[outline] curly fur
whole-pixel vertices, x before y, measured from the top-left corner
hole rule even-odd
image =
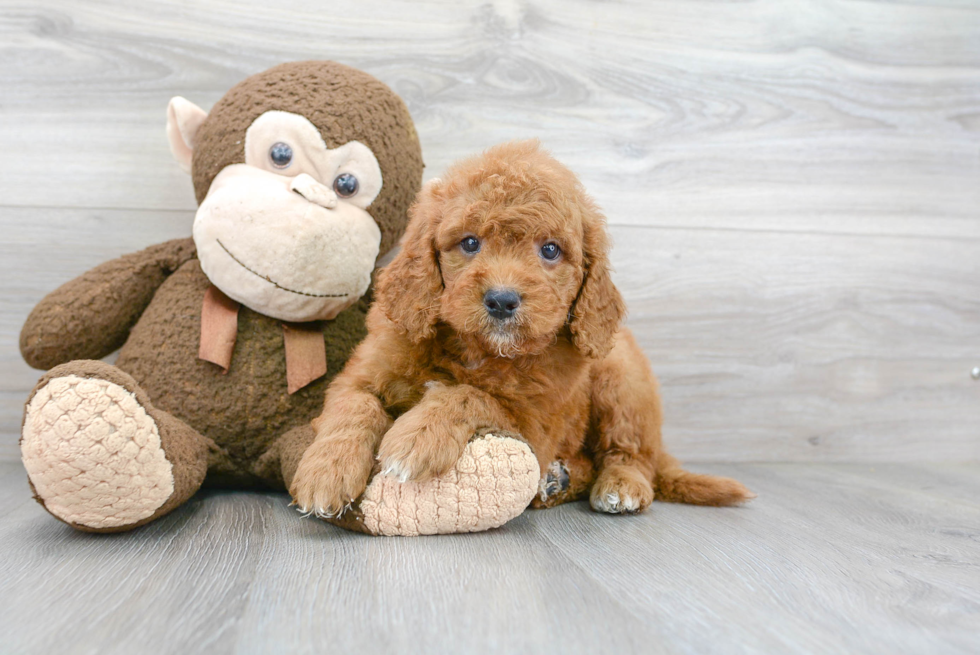
[[[363,491],[376,456],[382,468],[404,479],[425,479],[449,469],[474,431],[485,426],[520,432],[534,450],[543,472],[554,459],[572,463],[572,487],[579,493],[590,491],[594,509],[622,514],[644,510],[653,499],[711,505],[732,505],[754,496],[735,480],[687,473],[661,446],[661,404],[652,371],[630,332],[620,326],[626,307],[611,279],[604,218],[573,173],[540,149],[536,141],[507,143],[454,165],[443,179],[428,183],[412,208],[402,250],[379,277],[375,302],[368,316],[369,335],[328,390],[324,411],[314,423],[318,438],[304,456],[290,490],[301,508],[334,516]],[[487,289],[504,287],[518,292],[522,301],[513,318],[494,320],[483,303]],[[540,256],[540,247],[549,240],[558,243],[563,254],[552,263]],[[468,255],[459,245],[468,235],[480,239],[481,251]]]

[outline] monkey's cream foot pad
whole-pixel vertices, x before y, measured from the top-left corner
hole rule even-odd
[[[358,502],[341,517],[331,522],[374,535],[405,536],[475,532],[498,527],[519,515],[525,510],[538,490],[540,471],[538,462],[529,446],[520,439],[491,433],[470,440],[453,469],[444,475],[424,482],[399,482],[395,477],[384,475],[375,476]]]
[[[149,517],[164,504],[174,491],[172,466],[165,456],[157,426],[132,393],[121,386],[104,380],[70,376],[55,378],[36,392],[27,407],[21,441],[23,461],[36,494],[49,512],[75,527],[101,529],[130,525]]]

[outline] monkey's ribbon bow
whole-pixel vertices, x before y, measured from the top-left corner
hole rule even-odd
[[[230,366],[237,337],[240,304],[227,296],[212,284],[206,291],[202,307],[199,358],[218,365],[226,374]],[[282,323],[287,375],[287,392],[292,394],[325,374],[327,370],[325,344],[322,332],[315,323]]]

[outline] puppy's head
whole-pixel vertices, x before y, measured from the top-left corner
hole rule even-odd
[[[540,149],[536,140],[503,144],[453,166],[443,178],[426,184],[410,213],[410,221],[400,252],[379,277],[376,300],[388,318],[405,329],[415,343],[432,336],[438,320],[448,324],[462,337],[492,356],[510,357],[542,351],[566,326],[574,344],[586,356],[601,357],[606,354],[624,313],[623,299],[610,280],[604,219],[573,173]]]

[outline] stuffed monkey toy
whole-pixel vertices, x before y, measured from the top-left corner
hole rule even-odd
[[[287,488],[303,453],[314,437],[310,422],[321,412],[325,389],[364,334],[374,268],[404,232],[408,208],[420,186],[423,165],[417,135],[405,104],[387,86],[365,73],[333,62],[298,62],[277,66],[237,84],[207,113],[183,98],[173,98],[168,109],[167,133],[176,161],[192,175],[198,206],[191,238],[173,240],[102,264],[50,293],[34,308],[21,332],[20,350],[31,367],[48,369],[26,401],[21,440],[22,456],[35,497],[53,516],[80,530],[96,532],[126,531],[149,522],[184,504],[203,484],[237,488]],[[538,489],[538,466],[529,448],[518,437],[479,433],[449,475],[423,484],[403,484],[379,474],[339,524],[375,535],[473,531],[495,527],[522,512]],[[115,365],[97,361],[121,348]]]

